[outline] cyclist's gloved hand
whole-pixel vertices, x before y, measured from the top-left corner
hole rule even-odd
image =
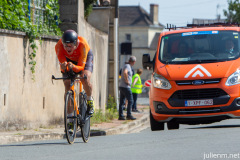
[[[74,66],[72,62],[68,62],[68,64],[67,65],[69,70],[73,70],[72,69]]]
[[[67,68],[67,62],[64,62],[60,64],[62,70],[65,71]]]

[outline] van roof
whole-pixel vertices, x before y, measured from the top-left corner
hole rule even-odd
[[[239,24],[234,23],[214,23],[210,24],[197,24],[199,25],[193,24],[189,24],[185,27],[177,27],[175,26],[171,27],[171,26],[168,28],[168,24],[166,29],[170,29],[168,30],[170,31],[166,31],[162,32],[162,35],[174,34],[179,33],[188,32],[201,31],[218,30],[227,30],[240,31],[240,29]]]
[[[169,26],[167,23],[167,27],[164,29],[169,29],[169,31],[172,30],[182,29],[195,28],[211,27],[239,27],[239,24],[237,23],[228,23],[219,22],[215,23],[211,23],[197,24],[187,24],[187,26],[183,27],[178,27],[170,24]]]

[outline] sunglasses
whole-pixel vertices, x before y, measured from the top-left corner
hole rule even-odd
[[[74,48],[76,46],[75,43],[63,43],[63,46],[66,48]]]

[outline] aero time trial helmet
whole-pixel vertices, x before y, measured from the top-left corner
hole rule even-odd
[[[78,37],[77,33],[73,30],[68,30],[64,32],[62,36],[62,43],[74,43],[76,45],[78,38]]]

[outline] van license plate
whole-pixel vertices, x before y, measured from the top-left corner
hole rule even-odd
[[[204,100],[189,100],[185,101],[185,106],[200,106],[213,105],[213,99],[206,99]]]

